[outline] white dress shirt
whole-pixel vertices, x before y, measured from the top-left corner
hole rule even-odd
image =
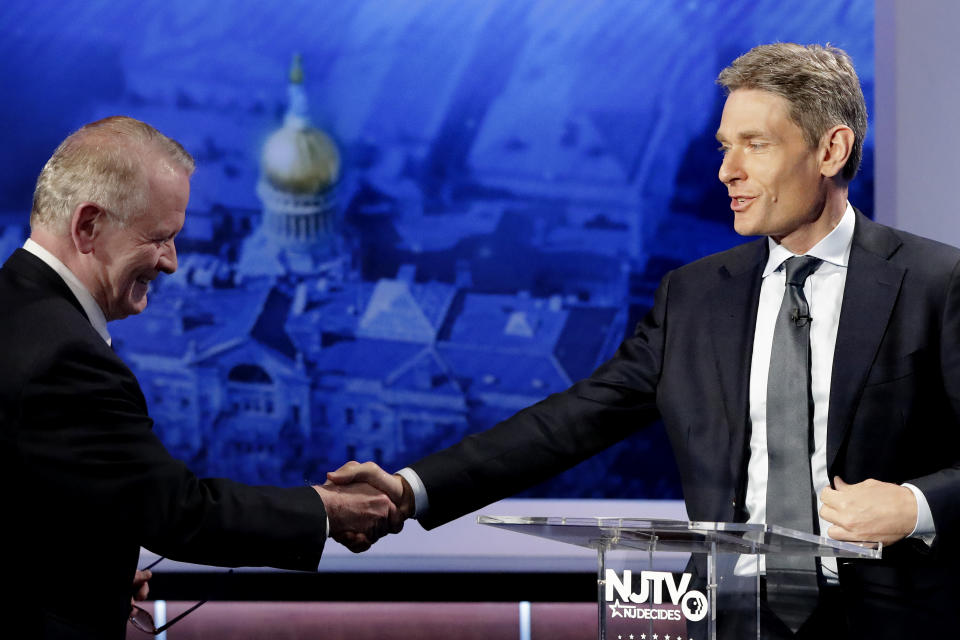
[[[805,254],[823,260],[819,268],[805,280],[804,293],[810,309],[811,391],[813,407],[814,450],[811,456],[811,471],[818,512],[821,506],[820,494],[829,484],[826,450],[829,401],[835,346],[855,223],[855,213],[848,202],[846,210],[836,228]],[[769,256],[763,273],[753,346],[749,394],[751,432],[746,501],[749,523],[765,523],[768,467],[766,405],[768,377],[775,324],[785,292],[785,277],[784,262],[795,254],[769,238]],[[931,511],[924,496],[916,487],[907,484],[916,497],[918,504],[918,519],[911,536],[929,534],[934,531]],[[755,571],[754,556],[742,557],[736,568],[739,575],[752,575]],[[836,577],[836,558],[822,558],[822,568],[827,577]],[[820,534],[826,538],[830,523],[820,518]],[[761,572],[765,560],[761,557]]]

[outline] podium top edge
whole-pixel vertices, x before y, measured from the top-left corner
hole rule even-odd
[[[651,518],[532,516],[501,516],[481,514],[477,516],[477,524],[520,530],[526,527],[554,527],[574,529],[586,528],[600,531],[640,533],[645,535],[692,534],[711,534],[725,538],[739,538],[745,540],[760,540],[768,536],[792,540],[798,543],[832,548],[837,552],[848,552],[860,557],[880,558],[882,554],[882,544],[877,542],[845,542],[772,524],[693,521]]]
[[[609,527],[639,529],[655,528],[663,530],[686,531],[723,531],[740,533],[745,532],[784,532],[789,530],[773,525],[746,523],[737,523],[675,520],[671,519],[600,516],[594,517],[532,516],[501,516],[481,514],[477,516],[477,523],[487,525],[537,525]]]

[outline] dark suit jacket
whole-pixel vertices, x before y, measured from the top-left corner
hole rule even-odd
[[[6,636],[14,624],[23,628],[9,637],[70,637],[123,638],[140,545],[176,560],[227,566],[266,565],[290,569],[315,570],[324,545],[326,516],[321,498],[311,488],[283,489],[245,486],[225,479],[197,479],[182,463],[172,458],[154,435],[143,396],[132,373],[95,332],[75,297],[57,274],[36,257],[19,249],[0,270],[0,477],[3,490],[0,548],[5,555],[0,574],[4,595],[0,603],[0,635]]]
[[[653,308],[612,358],[589,377],[488,430],[412,465],[426,486],[431,508],[421,524],[430,528],[526,488],[590,456],[662,416],[679,466],[689,518],[704,521],[742,521],[749,436],[748,394],[752,348],[762,271],[768,254],[766,238],[688,264],[664,276]],[[827,456],[829,474],[853,483],[870,478],[897,483],[912,482],[922,490],[930,504],[938,536],[933,551],[939,563],[956,553],[960,520],[960,250],[874,223],[858,213],[839,323],[831,382]],[[886,550],[890,563],[907,550],[914,554],[919,541],[905,541]]]

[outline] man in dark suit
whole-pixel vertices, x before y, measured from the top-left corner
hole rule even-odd
[[[143,122],[117,116],[89,124],[64,140],[43,169],[35,190],[30,239],[0,269],[0,472],[5,493],[0,545],[6,556],[0,576],[0,636],[14,638],[124,638],[140,546],[181,561],[229,566],[260,565],[315,571],[328,534],[360,551],[389,529],[388,519],[397,511],[389,500],[369,487],[305,487],[290,489],[245,486],[225,479],[197,479],[182,463],[170,457],[153,433],[143,395],[132,373],[112,351],[106,323],[144,310],[151,280],[178,267],[174,239],[184,223],[193,160],[181,146]]]
[[[352,463],[329,476],[336,482],[370,481],[383,489],[428,529],[544,480],[662,417],[679,466],[688,514],[692,520],[767,522],[850,540],[877,540],[886,545],[882,562],[822,561],[799,572],[810,577],[809,606],[799,614],[765,612],[765,637],[903,638],[958,629],[956,563],[960,499],[960,250],[871,222],[847,203],[848,184],[858,169],[866,126],[866,111],[857,76],[846,53],[831,47],[780,44],[757,47],[736,60],[717,78],[728,94],[717,136],[723,155],[719,178],[727,186],[737,233],[765,237],[674,270],[663,278],[650,312],[612,358],[584,381],[390,477],[370,463]],[[764,572],[771,610],[780,596],[776,558],[743,570]]]

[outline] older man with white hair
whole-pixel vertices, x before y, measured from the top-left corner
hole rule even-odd
[[[31,218],[31,236],[0,270],[0,476],[6,491],[0,546],[7,554],[0,577],[5,595],[0,602],[0,627],[5,638],[122,638],[131,608],[132,580],[139,587],[145,575],[135,573],[140,546],[182,561],[230,566],[261,565],[303,570],[315,570],[328,534],[359,552],[389,530],[397,530],[396,509],[386,497],[368,487],[251,487],[224,479],[199,479],[168,454],[153,432],[145,401],[134,375],[111,349],[107,323],[144,310],[152,279],[178,268],[174,240],[183,225],[194,161],[181,145],[145,123],[126,117],[112,117],[85,126],[64,140],[42,170],[36,188]]]

